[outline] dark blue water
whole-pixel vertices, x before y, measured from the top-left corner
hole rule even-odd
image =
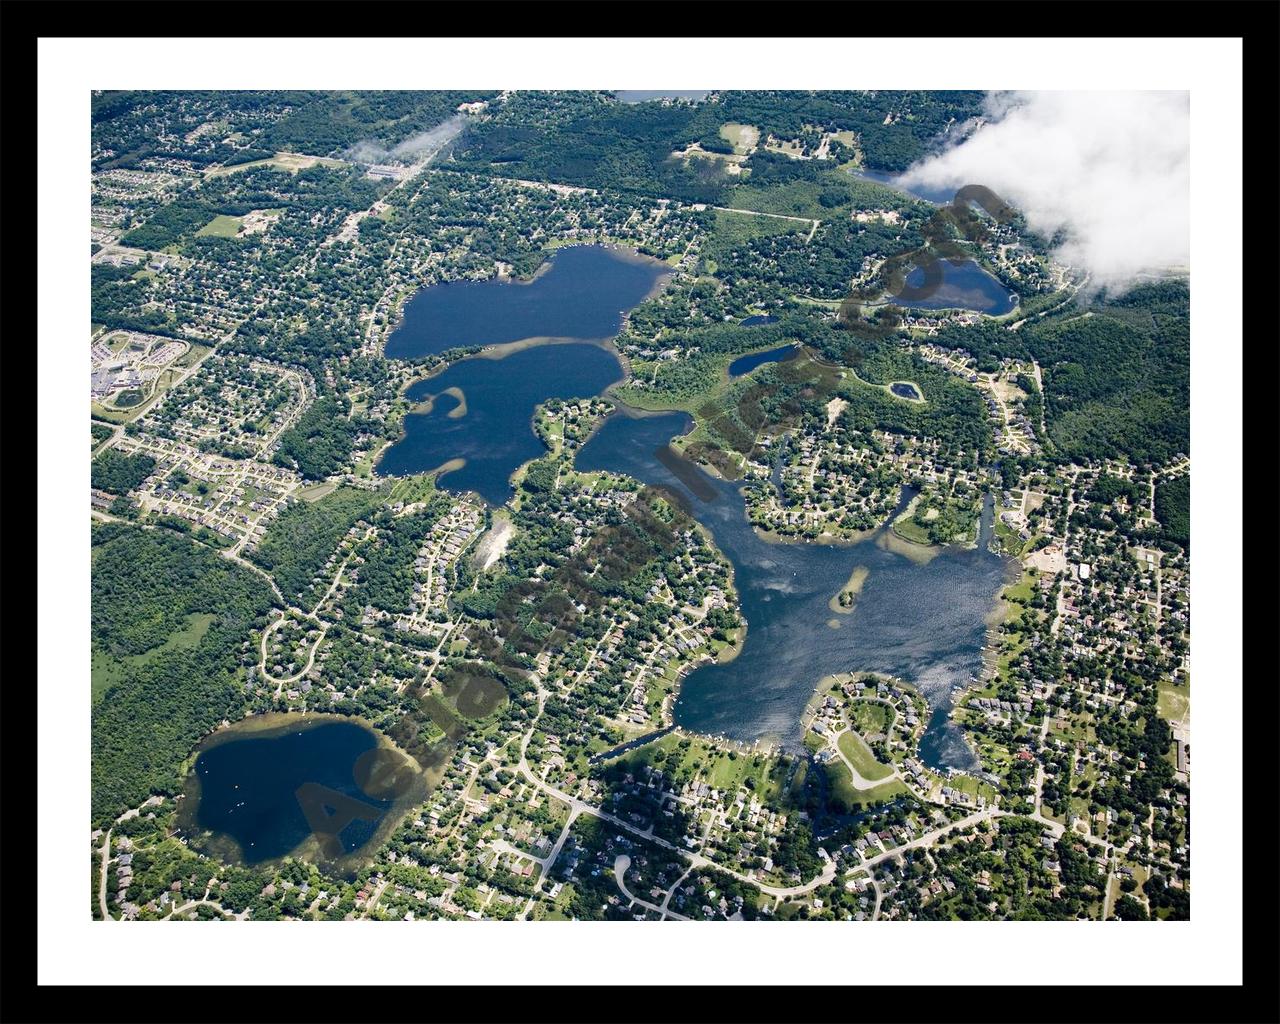
[[[966,309],[998,317],[1010,312],[1017,306],[1017,296],[972,260],[966,260],[957,265],[944,259],[939,261],[943,271],[942,283],[934,293],[925,298],[917,298],[906,290],[892,301],[906,308],[923,309]],[[919,289],[925,284],[925,271],[917,266],[906,275],[906,289]]]
[[[775,349],[750,354],[734,360],[728,367],[728,373],[731,378],[740,377],[765,364],[784,361],[794,357],[800,349],[793,343]]]
[[[777,322],[777,317],[765,314],[766,315],[754,315],[742,320],[739,325],[747,327],[754,326],[765,325]]]
[[[509,477],[521,464],[542,454],[546,448],[533,432],[532,417],[536,405],[550,398],[593,397],[624,376],[616,354],[596,344],[570,343],[533,346],[496,359],[473,357],[452,364],[441,373],[411,385],[406,396],[415,402],[439,395],[429,413],[411,413],[404,418],[405,437],[387,450],[375,469],[379,475],[402,476],[433,471],[452,459],[464,459],[466,464],[441,476],[439,485],[455,492],[474,491],[495,506],[505,503],[512,494]],[[450,417],[460,404],[454,396],[442,394],[449,388],[460,388],[465,397],[466,415]]]
[[[894,394],[900,397],[916,400],[922,398],[914,385],[902,382],[895,382],[890,385],[890,391]]]
[[[933,715],[921,744],[922,760],[936,767],[974,768],[978,762],[949,716],[952,686],[965,684],[980,671],[985,623],[1006,576],[1005,561],[987,551],[992,513],[990,497],[984,511],[982,535],[976,549],[947,548],[923,566],[878,544],[881,534],[855,546],[768,543],[756,534],[746,519],[740,485],[711,478],[698,469],[700,499],[654,456],[657,450],[692,425],[686,413],[634,416],[615,413],[577,454],[578,469],[618,471],[650,484],[665,485],[689,498],[693,512],[734,566],[735,582],[748,628],[743,649],[732,662],[704,666],[685,676],[674,711],[675,722],[684,728],[749,742],[764,738],[799,748],[801,715],[821,677],[840,672],[873,671],[894,675],[916,686],[929,702]],[[852,614],[835,614],[828,605],[859,565],[870,570]]]
[[[496,345],[533,337],[601,339],[617,336],[625,313],[645,298],[671,268],[624,251],[597,245],[567,247],[557,251],[541,274],[526,283],[497,280],[449,283],[424,288],[405,304],[402,322],[387,340],[386,353],[388,357],[410,359],[442,352],[453,347]]]
[[[296,791],[307,782],[325,787],[366,806],[372,820],[355,819],[337,834],[345,854],[353,853],[370,840],[393,802],[373,798],[359,788],[354,777],[357,760],[378,744],[373,731],[351,722],[325,722],[233,739],[210,747],[198,756],[194,770],[201,786],[196,822],[201,828],[232,837],[239,845],[243,862],[253,864],[281,857],[298,847],[312,832]]]

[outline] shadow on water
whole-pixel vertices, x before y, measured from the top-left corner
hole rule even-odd
[[[359,720],[330,715],[272,713],[249,718],[209,736],[200,747],[186,785],[178,824],[194,848],[227,862],[254,865],[277,861],[290,855],[322,865],[332,873],[349,875],[358,870],[404,815],[427,791],[427,777],[385,737]]]

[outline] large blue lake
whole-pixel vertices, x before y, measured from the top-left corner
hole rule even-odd
[[[922,759],[935,767],[975,768],[977,761],[950,717],[952,686],[964,685],[981,670],[985,623],[1006,577],[1006,561],[987,550],[993,513],[989,497],[977,548],[947,547],[924,565],[881,544],[886,529],[857,545],[779,544],[762,539],[747,521],[741,487],[686,467],[700,478],[698,497],[655,454],[692,424],[686,413],[639,416],[620,412],[612,416],[576,456],[578,469],[615,471],[681,493],[733,565],[742,611],[749,627],[742,650],[733,661],[700,667],[685,677],[673,712],[677,725],[746,742],[766,740],[796,749],[801,743],[800,717],[821,677],[848,671],[875,671],[897,676],[917,687],[930,702],[932,717],[921,745]],[[829,604],[859,566],[869,571],[852,613],[834,613]]]
[[[622,365],[614,352],[594,343],[539,344],[496,359],[475,356],[449,365],[443,372],[415,383],[406,394],[414,402],[433,399],[431,411],[407,414],[404,425],[405,437],[387,450],[376,467],[379,475],[400,476],[428,472],[461,460],[440,477],[441,486],[457,492],[474,491],[493,505],[503,505],[511,496],[510,476],[521,465],[546,451],[531,427],[535,406],[550,398],[592,397],[623,377]]]
[[[254,864],[277,859],[293,852],[315,835],[315,820],[332,822],[339,846],[318,859],[333,861],[359,853],[373,839],[397,805],[393,795],[381,798],[362,789],[356,778],[378,750],[378,738],[371,728],[350,720],[282,715],[259,722],[247,719],[228,734],[214,734],[213,742],[196,757],[192,780],[199,785],[188,795],[197,802],[192,812],[196,829],[215,833],[214,843],[234,840],[237,849],[217,848],[222,857]]]
[[[615,337],[621,328],[623,315],[657,288],[671,268],[628,251],[598,244],[561,248],[529,283],[502,279],[441,284],[422,289],[405,304],[402,321],[386,341],[387,357],[413,359],[463,346],[492,346],[535,337],[595,340]]]
[[[952,689],[980,671],[986,618],[993,608],[1006,571],[1004,561],[986,550],[991,514],[988,507],[982,540],[976,548],[950,548],[921,563],[890,548],[886,530],[856,546],[770,543],[755,533],[746,519],[740,488],[688,466],[700,498],[656,456],[672,438],[690,429],[685,413],[644,416],[615,413],[577,454],[577,465],[583,470],[606,469],[681,491],[733,566],[748,630],[743,650],[732,662],[702,667],[685,678],[674,712],[683,727],[747,741],[762,739],[798,747],[802,712],[821,677],[856,670],[886,672],[914,684],[929,700],[934,714],[921,748],[928,764],[972,767],[976,762],[949,717]],[[405,438],[387,450],[377,469],[382,475],[408,475],[442,468],[441,487],[477,493],[496,506],[510,499],[512,472],[544,451],[530,424],[535,406],[546,399],[597,396],[624,374],[611,347],[583,342],[538,345],[461,360],[410,387],[408,398],[423,405],[405,418]],[[418,296],[416,309],[447,308],[450,323],[479,323],[485,310],[497,303],[499,329],[481,337],[492,343],[567,332],[607,334],[618,329],[622,313],[654,286],[653,266],[619,261],[612,250],[587,247],[560,251],[551,270],[532,284],[441,285]],[[836,613],[828,606],[859,566],[869,573],[852,613]],[[729,373],[737,375],[793,354],[789,345],[734,360]],[[631,280],[632,290],[602,302],[591,284],[616,273]],[[537,299],[523,308],[516,302],[541,284],[561,290],[566,309]],[[441,349],[460,343],[460,336],[434,327],[429,344]],[[554,277],[576,267],[584,287]],[[649,277],[628,278],[637,267]],[[435,292],[449,296],[436,307]]]

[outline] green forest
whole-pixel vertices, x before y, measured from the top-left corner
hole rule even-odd
[[[1138,286],[1117,299],[1108,298],[1105,293],[1034,322],[1015,332],[991,322],[971,327],[942,329],[935,338],[939,344],[965,349],[977,358],[980,369],[992,368],[1003,357],[1038,360],[1044,371],[1045,409],[1051,454],[1066,462],[1126,456],[1137,463],[1161,463],[1189,450],[1189,286],[1184,280]]]
[[[250,555],[251,560],[272,574],[281,590],[289,600],[303,606],[315,589],[311,581],[322,569],[343,536],[355,523],[374,509],[382,498],[379,494],[354,488],[342,487],[312,503],[303,501],[292,504],[272,523],[261,543]]]
[[[349,400],[325,395],[310,405],[296,424],[281,436],[273,461],[279,465],[297,470],[305,479],[319,480],[342,470],[349,460],[354,440],[363,422],[348,418]]]
[[[195,742],[225,717],[237,717],[242,704],[242,684],[239,677],[242,649],[254,627],[263,623],[272,598],[269,586],[254,573],[174,533],[107,523],[93,526],[92,635],[95,653],[120,663],[118,680],[92,709],[92,818],[100,824],[155,793],[175,793],[181,782],[180,767]],[[195,645],[165,643],[187,626],[187,617],[203,612],[212,618]]]
[[[1161,525],[1164,539],[1185,548],[1190,547],[1190,477],[1189,473],[1161,483],[1155,489],[1155,515]]]
[[[155,460],[149,456],[141,454],[127,455],[108,448],[91,462],[91,484],[94,488],[118,495],[124,495],[138,486],[151,474],[155,467]]]
[[[740,178],[726,172],[724,162],[713,156],[674,159],[671,154],[697,142],[713,152],[725,149],[717,140],[721,124],[742,123],[759,127],[762,141],[768,135],[799,142],[808,156],[823,132],[853,131],[859,137],[867,168],[900,171],[926,152],[951,124],[969,119],[981,110],[981,92],[780,92],[756,90],[723,93],[703,103],[619,103],[606,93],[534,93],[512,96],[493,120],[470,127],[453,151],[454,163],[473,171],[670,196],[692,202],[718,202]],[[816,175],[815,162],[769,152],[762,147],[745,163],[752,179],[771,186]]]

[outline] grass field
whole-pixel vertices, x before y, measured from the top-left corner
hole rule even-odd
[[[932,543],[926,530],[918,525],[909,517],[911,513],[907,512],[893,523],[892,529],[896,534],[904,539],[916,544],[927,546]]]
[[[951,788],[975,797],[981,796],[988,802],[994,801],[996,794],[995,789],[987,783],[967,774],[956,774],[949,778],[946,784]]]
[[[706,255],[714,259],[725,256],[734,250],[743,246],[752,238],[792,234],[807,235],[811,225],[800,220],[792,220],[769,216],[758,216],[748,213],[729,212],[718,209],[715,214],[715,223],[705,249]]]
[[[899,779],[893,779],[869,790],[858,790],[854,788],[846,765],[836,759],[825,765],[833,797],[853,809],[870,806],[874,804],[886,802],[909,793],[907,787]]]
[[[189,343],[190,347],[188,351],[182,355],[172,364],[174,368],[185,369],[190,367],[201,358],[210,350],[211,346],[194,343]]]
[[[343,166],[345,162],[341,160],[281,152],[272,157],[225,167],[216,167],[206,171],[207,176],[212,177],[222,176],[257,167],[270,166],[293,173],[317,165],[332,167]]]
[[[115,424],[128,423],[137,413],[137,409],[127,411],[114,409],[103,405],[97,402],[91,402],[91,414],[94,418]]]
[[[196,237],[204,236],[226,238],[233,238],[237,236],[243,222],[243,218],[224,215],[218,215],[196,233]]]
[[[878,781],[892,775],[892,768],[878,762],[863,740],[854,732],[845,732],[839,738],[838,743],[840,750],[863,777],[871,781]]]
[[[875,701],[865,700],[860,700],[853,703],[851,709],[851,715],[855,726],[861,734],[888,733],[895,714],[892,708]]]
[[[711,786],[723,791],[734,792],[750,778],[753,782],[753,791],[763,800],[780,794],[781,779],[770,774],[770,760],[762,755],[727,750],[695,736],[670,733],[656,741],[628,752],[619,759],[636,766],[650,764],[678,777],[685,772],[695,772]]]
[[[91,671],[91,697],[94,704],[113,686],[122,680],[127,667],[145,665],[159,655],[172,650],[193,648],[198,645],[215,618],[213,613],[192,613],[185,618],[183,627],[171,634],[164,643],[140,654],[117,658],[95,645],[92,648]]]
[[[1027,605],[1034,596],[1037,590],[1038,580],[1038,573],[1034,568],[1024,571],[1016,583],[1005,589],[1001,597],[1007,604],[1005,622],[1020,622],[1028,612]]]
[[[720,127],[719,135],[734,146],[735,153],[740,155],[748,153],[755,149],[758,143],[760,134],[759,129],[754,126],[736,123],[727,123]]]
[[[993,529],[996,537],[1000,540],[1005,552],[1015,558],[1020,556],[1024,548],[1024,542],[1016,531],[996,516],[993,523]]]
[[[297,497],[305,501],[312,502],[317,501],[333,491],[337,489],[338,483],[331,481],[325,481],[309,487],[300,489],[297,493]]]
[[[1182,685],[1177,685],[1168,679],[1163,679],[1158,682],[1158,694],[1157,711],[1159,715],[1167,721],[1176,722],[1183,720],[1189,713],[1190,700],[1189,683]]]

